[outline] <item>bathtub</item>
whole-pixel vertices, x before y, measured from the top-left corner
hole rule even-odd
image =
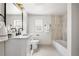
[[[60,54],[64,56],[67,56],[67,41],[61,40],[53,40],[53,45]]]

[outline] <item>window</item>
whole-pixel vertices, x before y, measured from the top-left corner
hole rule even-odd
[[[14,27],[17,28],[22,28],[22,20],[14,20]]]
[[[42,32],[43,30],[43,20],[35,20],[35,32]]]

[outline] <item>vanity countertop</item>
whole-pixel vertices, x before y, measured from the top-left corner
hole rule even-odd
[[[0,35],[0,42],[3,42],[8,40],[8,35]]]
[[[25,39],[31,37],[31,35],[24,36],[22,35],[17,35],[19,36],[15,36],[8,39]]]
[[[9,40],[7,39],[0,39],[0,42],[3,42]]]

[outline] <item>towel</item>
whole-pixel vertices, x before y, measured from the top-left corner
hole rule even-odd
[[[8,36],[7,29],[5,26],[4,22],[2,21],[0,21],[0,41],[3,41],[8,40]]]

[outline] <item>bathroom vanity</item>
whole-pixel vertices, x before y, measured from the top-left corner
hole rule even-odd
[[[22,34],[27,34],[27,15],[24,10],[19,10],[22,8],[17,4],[19,3],[15,4],[17,3],[8,4],[7,2],[6,7],[6,11],[7,9],[6,14],[6,25],[8,33],[8,36],[12,36],[7,39],[9,40],[5,42],[5,51],[4,49],[5,53],[4,52],[5,56],[26,56],[27,54],[27,48],[28,40],[30,37],[30,35],[23,36],[25,35]],[[13,13],[12,14],[12,12],[13,12]]]
[[[21,36],[16,36],[12,38],[9,38],[9,40],[5,42],[5,56],[26,56],[27,54],[27,50],[28,40],[30,37],[30,35],[24,36],[19,35]]]

